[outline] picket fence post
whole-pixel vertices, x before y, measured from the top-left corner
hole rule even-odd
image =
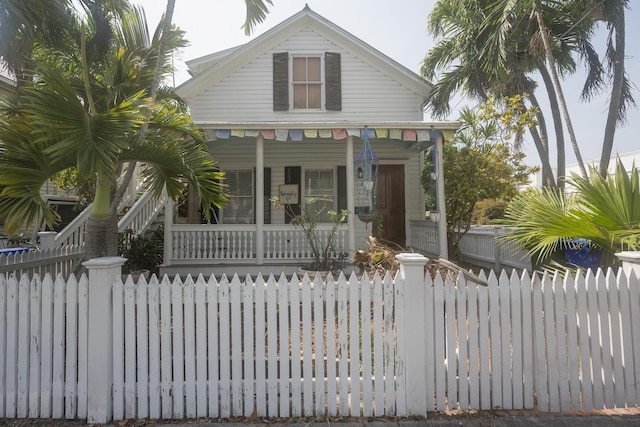
[[[126,259],[119,257],[104,257],[89,260],[82,264],[88,269],[89,282],[88,293],[88,343],[87,366],[88,376],[87,399],[87,418],[89,423],[104,423],[112,419],[113,350],[113,326],[112,287],[117,278],[121,273],[121,267]]]
[[[47,250],[52,249],[56,246],[55,239],[57,232],[53,231],[43,231],[38,233],[40,244],[40,248],[43,250]]]
[[[426,357],[427,349],[426,345],[425,274],[425,266],[428,259],[419,253],[402,253],[395,256],[400,264],[400,276],[403,282],[404,290],[404,313],[405,325],[403,325],[405,333],[405,374],[406,382],[405,386],[407,411],[407,416],[427,416],[427,376]]]

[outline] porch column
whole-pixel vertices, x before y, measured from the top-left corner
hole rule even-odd
[[[437,224],[438,229],[439,257],[446,260],[448,259],[447,228],[445,199],[444,178],[443,155],[443,143],[444,139],[442,135],[436,139],[437,159],[437,173],[438,179],[436,180],[437,184],[437,204],[440,215],[440,218]]]
[[[348,239],[347,246],[349,254],[353,255],[355,252],[355,192],[353,176],[354,178],[354,165],[353,142],[353,136],[349,135],[347,138],[346,149],[346,172],[347,194],[347,208],[350,213],[348,217]]]
[[[264,141],[263,137],[260,133],[256,139],[256,213],[256,262],[258,265],[262,265],[264,261],[264,194]]]
[[[173,244],[172,227],[173,223],[174,203],[173,199],[171,197],[167,197],[164,209],[164,248],[163,265],[167,266],[171,265],[171,261],[173,256]]]

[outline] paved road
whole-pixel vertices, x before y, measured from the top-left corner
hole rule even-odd
[[[343,427],[386,427],[390,426],[399,427],[451,427],[455,426],[474,427],[535,427],[539,426],[552,427],[571,427],[575,426],[584,427],[623,427],[640,426],[640,415],[626,415],[622,416],[533,416],[526,417],[514,416],[493,418],[457,419],[428,419],[416,421],[385,421],[363,422],[286,423],[250,424],[225,424],[226,427],[247,427],[247,425],[273,427],[330,427],[334,426]],[[194,427],[194,424],[158,424],[153,427]],[[199,423],[197,427],[221,427],[219,423]],[[146,427],[150,427],[154,424],[147,424]]]

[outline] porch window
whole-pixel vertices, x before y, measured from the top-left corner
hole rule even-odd
[[[320,212],[318,218],[319,222],[330,222],[328,211],[335,209],[334,171],[331,169],[307,169],[304,173],[305,177],[304,182],[304,201],[306,209],[310,212]]]
[[[253,175],[252,170],[233,170],[231,171],[225,171],[225,182],[229,193],[227,205],[224,206],[221,211],[221,222],[225,224],[249,224],[253,222]]]

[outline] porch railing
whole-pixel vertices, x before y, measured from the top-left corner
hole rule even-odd
[[[173,224],[171,231],[172,251],[170,255],[170,263],[185,263],[205,260],[240,263],[244,262],[251,263],[255,262],[257,258],[256,226],[252,224],[248,225],[237,224],[225,225]],[[264,239],[264,246],[262,252],[264,262],[305,261],[312,259],[312,253],[305,236],[303,232],[290,225],[264,225],[263,231]],[[347,233],[345,226],[338,231],[333,244],[337,250],[346,249],[347,245]],[[318,225],[316,232],[322,239],[327,239],[332,225]]]
[[[532,266],[530,258],[526,250],[520,247],[514,242],[507,242],[500,239],[507,231],[503,228],[492,226],[478,226],[470,229],[463,237],[460,244],[463,260],[472,264],[498,271],[504,268],[511,268],[531,270]],[[437,257],[439,252],[437,228],[436,224],[429,221],[410,221],[410,246],[427,256]]]
[[[411,247],[428,256],[435,257],[439,256],[440,251],[439,248],[437,224],[430,221],[422,221],[412,220],[410,223],[410,238],[408,243]]]

